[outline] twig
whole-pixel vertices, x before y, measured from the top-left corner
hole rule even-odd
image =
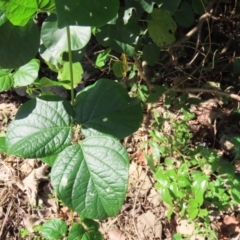
[[[230,98],[231,98],[238,101],[239,103],[240,101],[240,96],[232,93],[228,93],[213,89],[209,89],[195,88],[172,88],[174,89],[170,89],[177,92],[201,92],[214,94],[227,97]]]
[[[206,13],[202,15],[199,19],[199,20],[198,24],[183,37],[179,39],[173,43],[168,45],[162,46],[165,48],[169,48],[178,46],[183,43],[185,42],[197,32],[201,30],[203,24],[207,18],[211,16],[211,13],[209,13],[212,8],[214,4],[217,0],[212,0],[211,2],[210,0],[208,7],[206,9]]]

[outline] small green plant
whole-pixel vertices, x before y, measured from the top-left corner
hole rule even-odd
[[[79,221],[79,223],[73,223],[69,228],[66,223],[66,222],[61,219],[57,218],[52,218],[54,219],[49,220],[43,224],[39,230],[39,233],[46,239],[56,239],[54,240],[61,239],[67,237],[68,240],[72,240],[93,239],[100,240],[104,238],[103,237],[101,233],[99,231],[99,224],[93,220],[82,218]]]
[[[168,214],[168,218],[171,218],[172,214],[177,213],[183,219],[187,219],[195,222],[195,229],[199,229],[197,234],[206,235],[206,228],[211,229],[209,215],[214,210],[223,210],[227,207],[237,205],[239,201],[240,194],[238,190],[240,186],[240,180],[236,177],[234,165],[218,156],[216,152],[207,148],[208,147],[190,145],[190,141],[192,137],[191,130],[187,123],[193,116],[193,115],[184,110],[184,120],[173,121],[169,118],[162,117],[157,113],[153,114],[155,120],[152,126],[152,131],[150,132],[151,138],[148,143],[153,152],[147,157],[149,165],[154,173],[155,178],[157,182],[155,186],[159,191],[162,199],[169,206]],[[167,129],[170,129],[168,133],[164,130],[165,122],[169,124]],[[217,239],[211,230],[212,239]],[[159,162],[157,165],[153,163],[157,158]]]

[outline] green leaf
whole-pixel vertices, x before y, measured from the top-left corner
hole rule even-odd
[[[77,223],[74,223],[73,226],[72,226],[68,236],[68,240],[81,240],[83,239],[83,235],[87,232],[86,231],[83,226]]]
[[[146,103],[154,103],[158,101],[159,99],[163,94],[164,93],[166,92],[166,88],[163,86],[154,86],[154,88],[149,91],[149,95],[146,100]]]
[[[42,161],[50,166],[53,166],[54,163],[58,155],[59,154],[57,154],[43,158],[41,158]]]
[[[121,78],[124,77],[124,65],[122,61],[117,61],[113,63],[112,69],[114,74],[117,78]]]
[[[143,58],[150,66],[154,66],[157,62],[159,60],[160,52],[160,48],[154,44],[150,44],[152,45],[144,45],[143,50]]]
[[[57,14],[59,17],[58,23],[58,27],[61,28],[72,25],[89,26],[101,26],[105,24],[116,16],[118,11],[119,5],[119,0],[80,0],[82,1],[77,0],[67,1],[59,0],[55,0]]]
[[[109,24],[104,26],[99,29],[99,32],[96,33],[96,38],[99,43],[103,46],[105,47],[109,47],[115,51],[119,53],[124,53],[129,56],[130,56],[134,55],[135,51],[135,46],[137,42],[138,36],[123,29],[116,25]]]
[[[13,87],[13,78],[11,72],[11,70],[9,69],[0,69],[0,92],[2,92],[9,89]]]
[[[69,86],[70,82],[69,80],[62,81],[58,82],[60,81],[56,81],[46,78],[48,77],[44,77],[40,79],[38,83],[39,86],[43,88],[44,87],[59,86],[63,86],[64,84],[68,84]],[[34,83],[37,84],[37,82]]]
[[[70,146],[63,150],[58,156],[53,166],[51,174],[51,178],[53,186],[59,196],[67,206],[85,217],[93,219],[102,219],[117,214],[123,203],[128,185],[128,176],[129,158],[125,149],[116,139],[105,136],[100,136],[98,137],[88,137],[80,144]]]
[[[194,14],[192,8],[190,4],[184,1],[183,1],[181,5],[181,8],[177,11],[176,12],[174,16],[178,24],[184,27],[191,27],[194,22]],[[193,0],[195,1],[197,0]]]
[[[6,142],[6,137],[5,136],[1,136],[0,139],[0,153],[7,153]]]
[[[163,187],[159,188],[160,195],[164,202],[171,206],[173,206],[172,198],[170,194],[169,189],[166,187]]]
[[[38,73],[40,66],[39,60],[36,59],[32,59],[30,62],[20,67],[17,72],[13,75],[14,83],[14,87],[25,86],[32,84],[36,79],[38,77]]]
[[[104,66],[105,66],[107,59],[108,61],[109,55],[109,54],[111,50],[112,49],[108,48],[106,49],[102,52],[98,54],[95,64],[96,66],[100,68]]]
[[[90,231],[86,231],[83,227],[83,226],[77,223],[75,223],[72,227],[69,233],[68,240],[89,240],[93,239],[98,240],[103,240],[103,237],[99,231],[97,230],[95,231],[94,229],[92,232],[91,228]],[[88,229],[90,229],[89,228],[87,225]]]
[[[43,236],[47,239],[62,239],[67,232],[67,224],[63,220],[56,218],[52,218],[54,219],[49,220],[43,224],[42,229],[41,227],[41,232]]]
[[[195,198],[199,205],[200,207],[203,203],[204,199],[204,194],[208,186],[208,179],[204,176],[197,178],[192,184],[192,190],[194,194]]]
[[[68,51],[67,34],[66,27],[64,28],[59,29],[57,25],[57,17],[55,14],[51,14],[44,22],[42,26],[41,34],[41,38],[46,48],[48,48],[51,53],[51,55],[55,56],[55,58],[60,56],[62,52]],[[69,25],[71,37],[71,49],[73,50],[77,50],[82,48],[89,42],[91,35],[91,27],[70,26]]]
[[[205,7],[207,3],[207,0],[195,0],[191,2],[192,7],[195,13],[199,14],[200,15],[201,15],[205,13]],[[204,7],[203,5],[204,3]]]
[[[17,68],[25,64],[35,57],[38,51],[40,35],[39,37],[39,31],[36,25],[33,21],[29,21],[27,25],[23,27],[14,26],[8,21],[0,26],[0,66],[4,68]]]
[[[170,44],[175,41],[175,37],[174,34],[177,28],[177,26],[175,22],[168,11],[160,9],[154,9],[151,15],[152,20],[148,20],[148,26],[149,34],[153,41],[157,46],[162,46],[168,44]]]
[[[187,210],[190,218],[192,220],[196,218],[198,214],[199,210],[199,208],[198,201],[194,199],[189,199],[188,202],[188,206]]]
[[[81,62],[75,62],[77,63],[72,63],[73,75],[73,83],[74,89],[80,83],[82,79],[83,69],[80,63]],[[70,82],[70,63],[68,62],[64,62],[63,65],[62,69],[59,70],[58,75],[58,80],[62,81],[69,80]],[[71,88],[71,82],[68,83],[70,84],[63,84],[63,85],[65,88],[70,90]]]
[[[160,8],[168,11],[172,14],[177,10],[181,2],[181,0],[176,0],[172,1],[166,0],[161,0],[162,4]]]
[[[103,134],[107,134],[115,137],[121,139],[129,135],[138,129],[142,121],[143,116],[142,111],[141,104],[139,100],[135,98],[130,98],[125,88],[120,84],[111,80],[105,79],[99,79],[95,84],[90,86],[79,92],[76,98],[76,119],[82,126],[82,131],[85,136],[89,136]]]
[[[5,13],[7,18],[8,18],[13,25],[18,26],[24,26],[28,23],[30,19],[34,17],[38,9],[37,2],[36,0],[19,0],[17,1],[13,0],[0,0],[0,6]]]
[[[42,4],[41,8],[39,5],[40,10],[44,12],[53,12],[55,9],[55,1],[53,0],[48,0],[48,4],[43,6]],[[46,0],[42,0],[44,1]]]
[[[62,151],[65,147],[69,145],[72,139],[72,129],[70,125],[72,121],[73,110],[69,102],[58,97],[54,96],[46,96],[33,99],[22,105],[17,113],[15,118],[9,126],[6,138],[6,144],[8,149],[8,153],[22,157],[30,158],[39,157],[39,158],[53,155]]]

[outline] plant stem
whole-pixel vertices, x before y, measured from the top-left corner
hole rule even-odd
[[[74,98],[74,88],[73,75],[72,60],[71,42],[70,27],[68,26],[66,27],[67,33],[67,37],[68,47],[69,63],[70,76],[71,86],[71,101],[73,106],[75,105]]]

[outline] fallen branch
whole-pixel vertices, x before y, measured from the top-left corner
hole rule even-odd
[[[198,92],[209,93],[218,95],[223,96],[236,100],[240,102],[240,96],[236,94],[223,92],[218,90],[210,89],[194,88],[173,88],[172,90],[176,91],[177,92],[185,92],[189,93]]]

